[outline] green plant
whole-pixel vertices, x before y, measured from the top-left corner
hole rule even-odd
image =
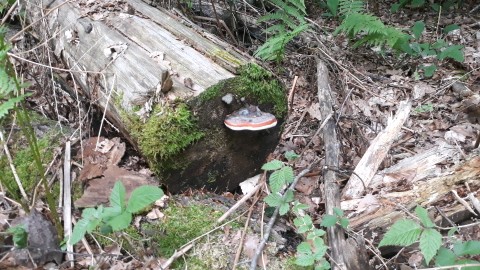
[[[269,13],[261,17],[258,21],[259,23],[271,20],[275,21],[276,23],[265,30],[265,33],[270,36],[263,45],[256,50],[255,55],[263,60],[274,61],[280,62],[283,58],[286,45],[301,33],[309,28],[305,20],[306,12],[305,4],[303,0],[269,0],[279,8],[275,13]]]
[[[69,244],[74,244],[81,240],[87,232],[91,232],[99,226],[101,232],[106,233],[124,230],[131,224],[133,214],[140,212],[149,205],[162,197],[164,193],[160,188],[153,186],[142,186],[135,189],[131,194],[127,204],[125,199],[126,193],[125,188],[121,182],[117,181],[114,186],[110,195],[110,207],[106,207],[100,206],[96,208],[87,208],[83,210],[82,217],[77,223],[74,228],[71,236],[69,240]]]
[[[297,229],[297,233],[306,235],[307,240],[297,246],[297,257],[295,263],[301,266],[308,266],[315,265],[315,270],[326,269],[330,269],[330,265],[325,258],[326,252],[328,248],[325,244],[323,237],[325,236],[325,231],[314,226],[312,218],[304,213],[308,206],[300,203],[294,199],[292,188],[288,188],[285,192],[282,193],[286,186],[294,182],[294,173],[292,167],[279,160],[272,160],[262,166],[262,170],[271,171],[269,178],[269,186],[272,192],[264,199],[267,204],[272,207],[279,207],[279,215],[284,215],[291,210],[297,217],[293,221]],[[343,213],[338,209],[335,216],[333,216],[335,220],[333,224],[327,223],[323,225],[325,227],[334,226],[339,219],[342,223],[348,225],[348,219],[346,223],[342,217]],[[289,162],[299,157],[294,152],[287,152],[285,156]],[[331,220],[330,216],[326,215],[324,218]],[[294,206],[290,210],[290,203]]]
[[[469,241],[465,242],[455,241],[453,251],[445,247],[442,247],[442,236],[431,219],[429,218],[427,210],[417,205],[415,212],[421,223],[408,219],[403,219],[394,223],[384,236],[378,247],[387,246],[409,246],[419,241],[420,250],[424,257],[427,266],[433,258],[436,265],[441,266],[460,265],[470,263],[480,263],[477,261],[465,258],[463,257],[468,255],[472,256],[480,254],[480,241]],[[449,235],[450,236],[456,230],[450,230]]]
[[[408,5],[412,8],[419,8],[423,7],[427,4],[427,0],[400,0],[400,1],[392,5],[391,9],[391,12],[397,12],[399,9],[404,7]],[[437,12],[441,9],[442,10],[447,10],[457,4],[457,2],[462,2],[460,1],[453,0],[450,0],[446,1],[442,1],[442,3],[437,3],[429,2],[429,3],[433,10]]]
[[[25,248],[27,245],[28,234],[24,226],[25,225],[16,225],[18,226],[13,226],[8,229],[7,232],[8,233],[12,234],[12,239],[15,246],[17,248],[22,249],[20,248]]]
[[[464,62],[464,56],[462,51],[463,47],[462,45],[450,45],[442,38],[437,39],[434,43],[424,42],[419,42],[423,32],[425,29],[425,23],[422,21],[418,21],[411,27],[412,36],[412,40],[409,44],[409,46],[404,47],[404,51],[411,56],[420,57],[424,59],[428,57],[436,57],[437,60],[442,61],[449,58],[459,62]],[[420,65],[419,69],[423,71],[425,77],[431,77],[438,67],[434,64],[429,65]],[[446,35],[450,32],[460,28],[457,24],[447,25],[443,30],[443,34]],[[419,77],[417,73],[415,76]]]

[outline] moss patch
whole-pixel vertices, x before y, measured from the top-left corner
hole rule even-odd
[[[8,146],[11,153],[16,171],[24,189],[28,196],[32,194],[33,190],[38,183],[40,176],[44,171],[38,172],[35,163],[34,156],[31,149],[22,134],[19,132],[14,135],[13,142],[15,143]],[[49,162],[50,163],[53,157],[54,148],[59,146],[61,140],[59,139],[62,134],[60,130],[56,126],[56,122],[42,117],[34,113],[30,113],[30,118],[33,126],[44,126],[48,127],[46,132],[35,135],[42,138],[37,140],[37,144],[41,159],[44,169]],[[1,170],[0,180],[8,191],[9,195],[17,199],[21,198],[20,191],[6,157],[2,156],[0,159],[0,172]],[[60,189],[57,183],[52,189],[54,198],[57,199],[59,195],[57,191]],[[69,129],[64,127],[64,129]]]
[[[256,64],[249,64],[240,68],[240,74],[236,77],[225,81],[204,91],[199,97],[200,100],[205,101],[211,100],[217,97],[223,93],[230,92],[239,96],[251,100],[255,100],[258,106],[265,103],[274,103],[274,113],[277,117],[281,118],[285,116],[287,112],[287,107],[286,96],[282,86],[278,80],[269,72]],[[220,90],[225,87],[228,88],[223,91]]]
[[[185,166],[177,159],[173,158],[192,143],[205,136],[196,126],[193,117],[186,104],[181,103],[174,107],[163,106],[157,105],[148,119],[144,124],[139,117],[133,114],[129,115],[122,113],[122,117],[127,121],[131,134],[135,138],[142,153],[150,163],[157,174],[161,174],[163,170],[173,169],[177,169]]]

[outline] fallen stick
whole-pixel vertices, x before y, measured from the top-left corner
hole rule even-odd
[[[407,101],[401,101],[394,119],[389,119],[386,128],[378,134],[376,138],[374,139],[356,167],[352,175],[343,190],[342,197],[344,199],[353,199],[358,198],[365,192],[365,188],[367,188],[378,169],[381,163],[387,154],[401,129],[403,124],[410,114],[411,106],[411,102]]]

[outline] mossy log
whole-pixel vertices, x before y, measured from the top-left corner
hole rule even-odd
[[[279,139],[282,121],[286,113],[286,103],[284,89],[268,72],[256,65],[250,63],[253,59],[235,51],[234,49],[193,25],[186,26],[184,22],[164,10],[155,8],[137,0],[119,1],[112,5],[109,1],[76,1],[54,0],[43,4],[37,0],[30,0],[25,4],[28,17],[44,23],[34,25],[34,30],[39,37],[50,40],[55,54],[69,68],[82,93],[106,112],[106,116],[141,153],[164,185],[172,192],[201,187],[221,191],[234,189],[242,181],[258,172],[267,155],[274,149]],[[273,113],[278,117],[277,127],[262,131],[230,131],[223,125],[223,118],[245,104],[258,105],[261,110]],[[233,102],[228,105],[220,100],[227,93],[232,94]],[[44,33],[52,33],[49,37]]]

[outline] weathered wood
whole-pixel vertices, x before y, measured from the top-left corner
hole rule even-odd
[[[396,115],[393,119],[389,119],[387,127],[377,135],[361,159],[343,190],[342,197],[348,199],[357,198],[362,195],[365,190],[369,185],[372,179],[389,150],[405,121],[409,115],[411,107],[411,102],[405,101],[400,103]]]
[[[232,47],[205,33],[198,27],[184,25],[182,21],[164,10],[151,7],[141,1],[131,0],[128,5],[121,0],[112,5],[109,1],[74,1],[54,0],[42,6],[39,0],[29,0],[26,5],[33,22],[38,20],[45,10],[50,10],[44,20],[44,24],[33,28],[41,37],[51,40],[56,56],[65,62],[81,91],[104,111],[107,117],[134,146],[141,151],[153,170],[171,192],[203,187],[219,191],[235,189],[239,182],[257,173],[265,159],[277,144],[286,110],[279,109],[286,105],[283,89],[278,82],[262,70],[256,68],[242,73],[246,76],[235,81],[238,69],[251,61],[250,57],[237,53]],[[259,105],[261,110],[274,113],[279,118],[277,127],[264,131],[249,132],[228,130],[224,124],[225,117],[246,104]],[[232,94],[233,102],[228,104],[221,101],[223,94]],[[215,86],[207,98],[198,96],[211,86]],[[49,36],[43,33],[54,33]]]
[[[340,208],[340,191],[337,183],[336,168],[338,168],[339,148],[339,142],[337,138],[335,120],[332,116],[334,103],[331,95],[327,68],[323,61],[317,58],[317,83],[318,95],[320,106],[320,111],[322,118],[326,123],[323,129],[323,139],[325,147],[325,163],[326,169],[323,176],[325,188],[325,206],[327,214],[334,214],[334,208]],[[362,241],[346,241],[344,229],[337,225],[326,229],[332,258],[332,269],[344,269],[359,270],[370,269],[367,262],[364,249],[360,248]]]

